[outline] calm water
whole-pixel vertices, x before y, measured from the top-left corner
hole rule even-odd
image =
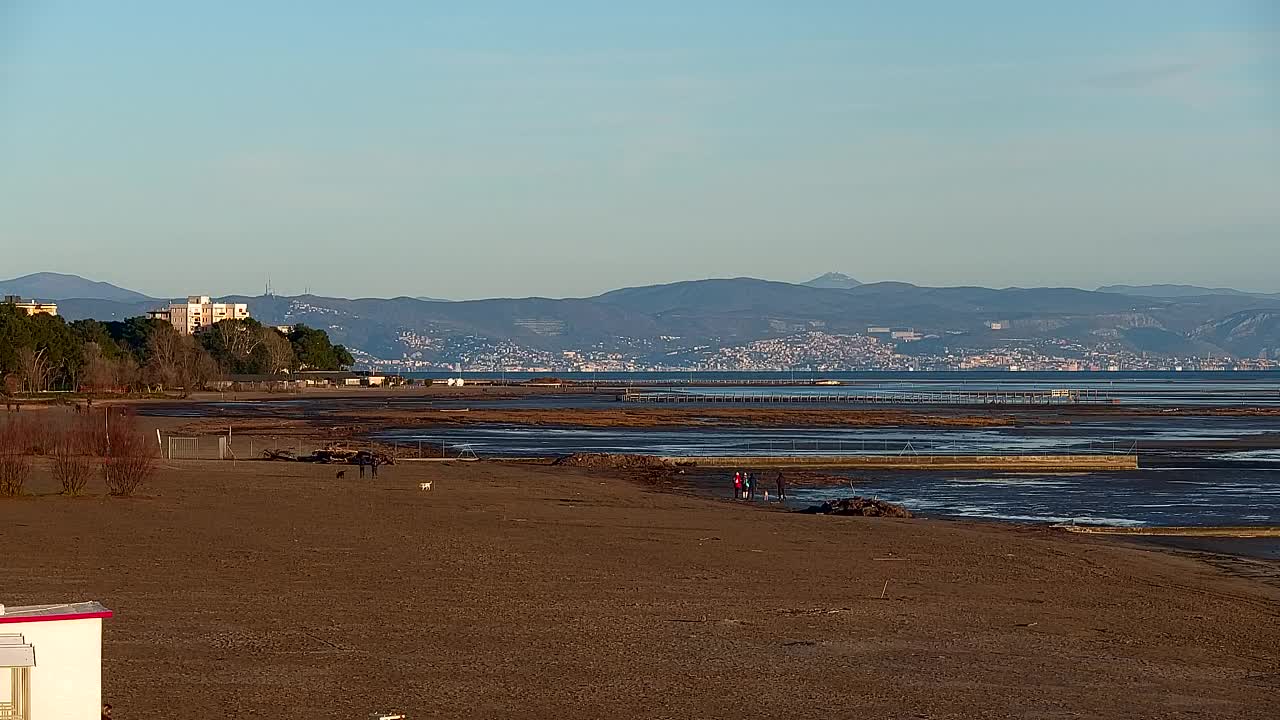
[[[1189,526],[1280,525],[1280,473],[1269,470],[1218,468],[1210,473],[1202,470],[1144,470],[1116,473],[1045,474],[966,473],[915,473],[907,471],[871,474],[839,471],[830,473],[850,478],[852,492],[901,504],[922,515],[1045,523],[1067,523],[1133,526]],[[795,490],[797,501],[812,502],[850,495],[851,488]]]
[[[1214,441],[1223,446],[1242,441],[1263,440],[1277,433],[1276,444],[1280,444],[1280,427],[1272,419],[1241,417],[1178,417],[1076,422],[1068,424],[986,428],[851,427],[847,428],[736,428],[712,427],[606,428],[563,426],[485,425],[431,429],[402,429],[377,433],[376,438],[391,442],[467,445],[477,454],[488,457],[556,456],[578,452],[648,454],[674,456],[723,455],[813,455],[858,454],[894,455],[969,454],[1122,453],[1135,452],[1152,462],[1204,465],[1244,464],[1261,467],[1280,466],[1280,451],[1264,449],[1221,449],[1214,452],[1180,449],[1179,443]]]

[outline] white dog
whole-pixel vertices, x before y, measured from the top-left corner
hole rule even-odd
[[[432,481],[426,482],[420,482],[420,489],[424,491],[428,491],[432,490]]]

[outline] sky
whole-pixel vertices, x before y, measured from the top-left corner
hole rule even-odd
[[[390,297],[586,296],[613,288],[709,277],[750,276],[795,282],[835,270],[865,281],[897,280],[926,285],[1072,286],[1174,282],[1280,292],[1280,3],[1270,0],[983,1],[605,2],[258,1],[0,0],[0,279],[44,270],[73,273],[157,295],[260,293],[269,278],[276,293]]]

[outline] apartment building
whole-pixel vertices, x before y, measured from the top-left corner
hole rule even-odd
[[[51,302],[45,303],[35,300],[24,300],[20,296],[12,295],[4,297],[4,304],[9,305],[21,310],[25,311],[27,315],[45,314],[57,316],[57,304]]]
[[[158,319],[171,323],[182,335],[193,335],[223,320],[234,319],[242,320],[250,317],[247,304],[241,303],[214,303],[209,296],[188,296],[185,302],[174,302],[163,308],[148,312],[147,317],[151,319]]]

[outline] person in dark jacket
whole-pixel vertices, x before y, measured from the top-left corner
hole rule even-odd
[[[783,474],[780,470],[776,477],[776,485],[778,497],[780,501],[784,501],[787,499],[786,492],[786,483]]]

